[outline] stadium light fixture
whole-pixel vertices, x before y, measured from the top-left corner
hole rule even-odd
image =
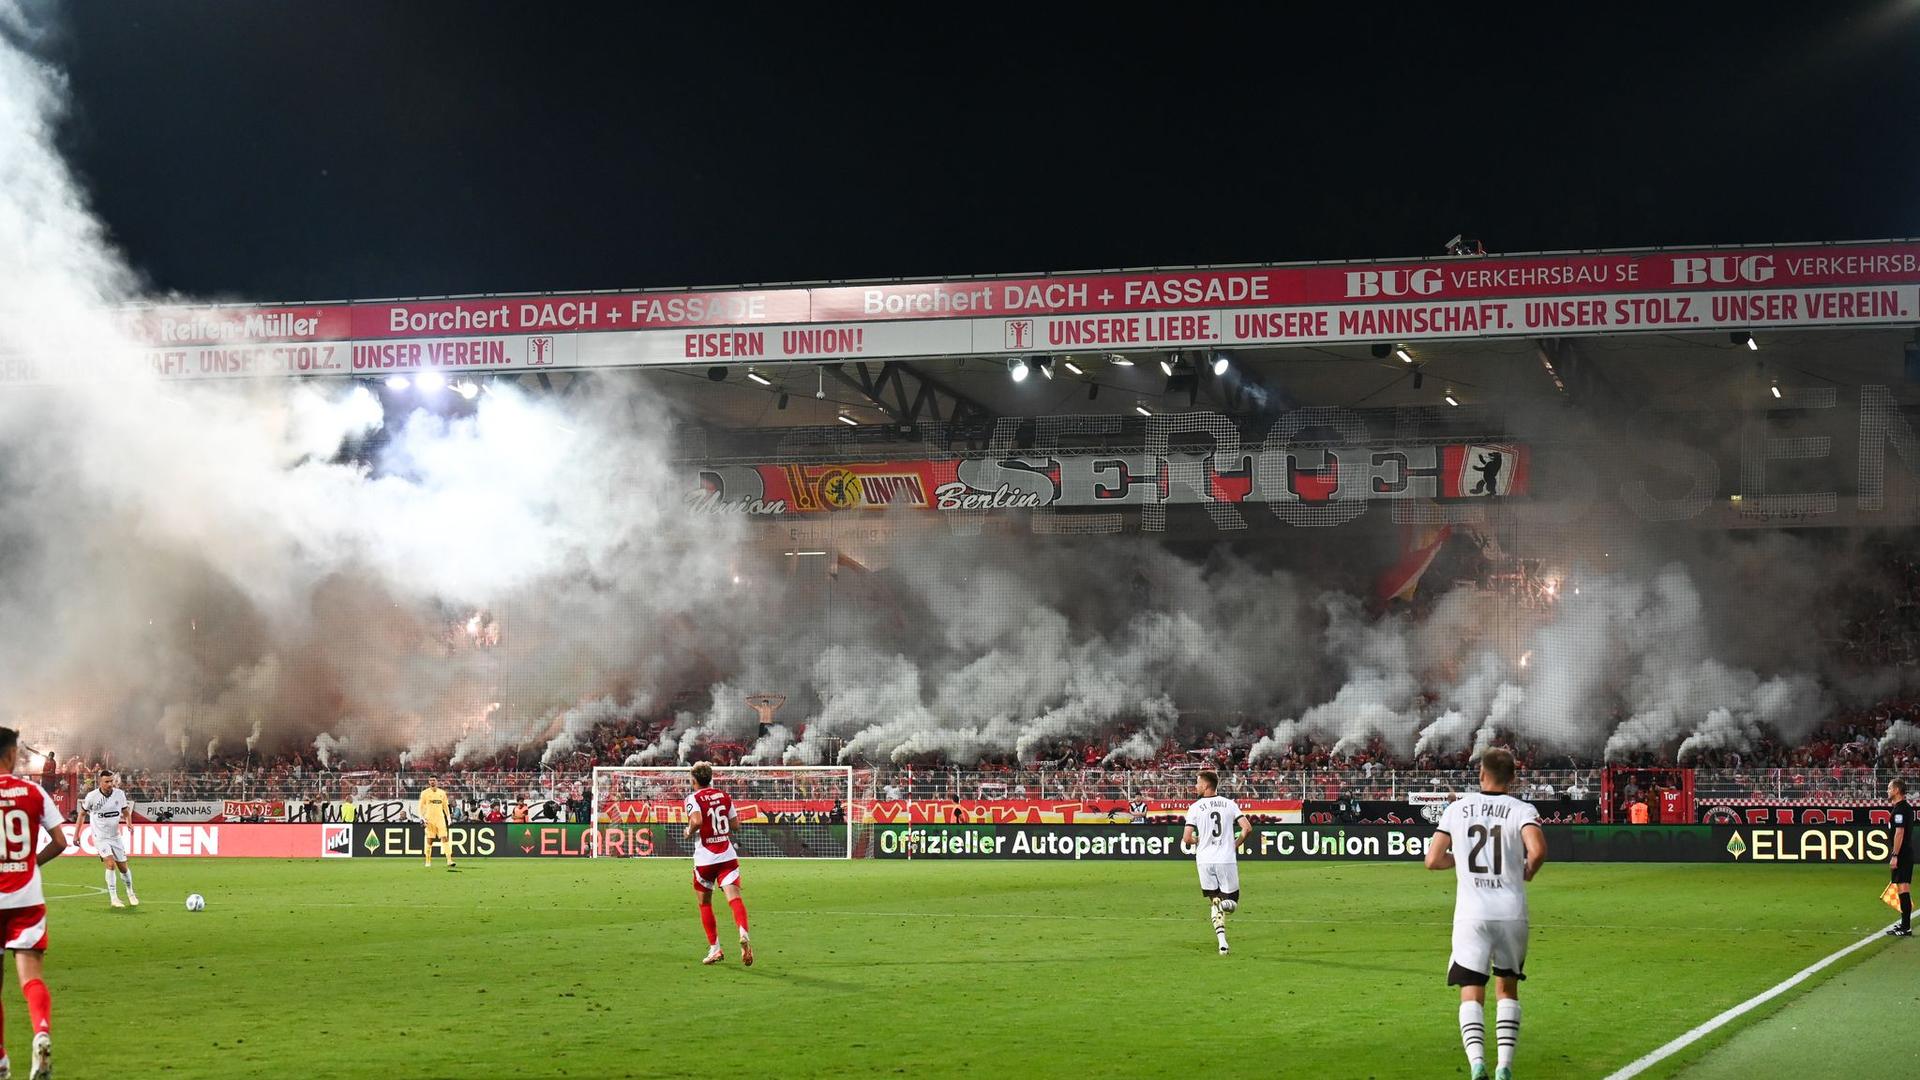
[[[1453,391],[1449,388],[1444,395],[1444,399],[1449,406],[1459,407],[1459,403]]]
[[[1054,366],[1054,360],[1050,357],[1040,357],[1034,362],[1043,376],[1050,381],[1055,377]]]
[[[1757,351],[1759,347],[1757,342],[1750,332],[1733,332],[1728,335],[1733,345],[1744,345],[1751,351]]]
[[[1071,358],[1064,358],[1062,364],[1067,371],[1072,374],[1078,376],[1084,375],[1084,370],[1077,365]]]
[[[746,375],[748,379],[764,387],[772,387],[771,381],[759,373],[755,370],[750,368]]]
[[[777,396],[776,406],[777,410],[784,410],[788,407],[789,401],[789,396],[787,392],[783,391]]]
[[[1227,372],[1230,366],[1230,361],[1226,354],[1223,352],[1215,354],[1212,369],[1213,375],[1217,377],[1222,376]]]
[[[1134,410],[1140,415],[1144,417],[1150,417],[1154,414],[1142,403],[1137,403]]]
[[[1424,365],[1415,365],[1413,370],[1412,385],[1413,389],[1418,390],[1423,387],[1424,379]]]
[[[843,412],[837,415],[837,420],[841,423],[850,426],[858,426],[858,421],[847,413]]]
[[[1097,399],[1101,385],[1095,382],[1089,384],[1088,398],[1090,401]]]
[[[388,377],[385,381],[386,387],[390,390],[398,392],[408,389],[411,383],[407,376],[397,374]]]
[[[1109,354],[1108,361],[1112,366],[1123,367],[1130,367],[1134,366],[1133,361],[1125,356],[1120,354]]]
[[[724,382],[728,376],[728,369],[724,366],[714,366],[707,369],[707,377],[714,382]]]
[[[1016,383],[1023,382],[1028,376],[1030,372],[1027,361],[1020,358],[1010,358],[1008,362],[1010,378]]]
[[[463,380],[454,384],[452,389],[464,399],[470,401],[479,395],[479,386],[473,380]]]
[[[1771,386],[1771,390],[1772,396],[1776,399],[1782,399],[1782,392],[1776,381]]]
[[[1170,358],[1164,357],[1159,361],[1159,365],[1164,375],[1170,378],[1174,372],[1174,361]]]
[[[1384,343],[1375,343],[1369,347],[1371,355],[1376,359],[1385,359],[1391,354],[1392,346]]]
[[[415,381],[422,392],[429,393],[435,393],[444,387],[446,382],[444,375],[436,370],[422,371]]]
[[[1394,349],[1394,355],[1404,363],[1410,364],[1414,363],[1414,359],[1408,350],[1403,346],[1396,346]]]

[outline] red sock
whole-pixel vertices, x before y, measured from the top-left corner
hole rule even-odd
[[[728,901],[732,912],[734,921],[738,929],[743,933],[748,931],[748,918],[743,898],[733,898]]]
[[[717,923],[715,914],[710,904],[706,904],[699,907],[703,927],[710,946],[717,944]]]
[[[33,1031],[37,1034],[50,1032],[51,1005],[49,992],[43,981],[36,979],[24,984],[22,989],[28,1006]]]

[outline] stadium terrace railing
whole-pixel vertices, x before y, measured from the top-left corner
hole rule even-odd
[[[855,802],[893,801],[1016,800],[1123,802],[1190,798],[1195,767],[1124,769],[980,769],[917,766],[854,770]],[[121,779],[136,803],[279,800],[291,803],[343,803],[416,798],[426,779],[425,772],[347,771],[305,774],[203,774],[126,772]],[[1221,770],[1223,792],[1237,798],[1326,801],[1344,798],[1399,801],[1414,793],[1468,790],[1478,782],[1469,770],[1420,771],[1380,769]],[[1745,800],[1791,803],[1876,803],[1884,799],[1887,782],[1901,773],[1885,769],[1781,769],[1695,769],[1695,796],[1698,801]],[[464,814],[525,801],[536,813],[549,801],[562,808],[591,796],[589,772],[553,771],[440,773],[444,785]],[[1525,770],[1520,777],[1523,794],[1551,797],[1599,798],[1602,769]]]

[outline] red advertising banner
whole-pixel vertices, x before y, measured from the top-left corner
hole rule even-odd
[[[128,824],[121,829],[130,856],[143,858],[164,857],[226,857],[317,858],[329,856],[329,840],[333,840],[334,857],[346,850],[339,837],[343,827],[349,843],[352,834],[349,827],[323,825],[195,823],[191,824]],[[64,826],[69,842],[68,853],[98,858],[99,850],[91,826],[77,826],[70,823]]]
[[[802,287],[419,299],[315,305],[145,307],[127,312],[128,334],[150,348],[140,363],[165,379],[402,373],[411,370],[485,371],[691,363],[790,362],[807,360],[1436,340],[1658,331],[1906,324],[1920,321],[1920,242],[1612,251],[908,282]],[[26,359],[6,358],[0,382],[50,381],[71,373],[40,371]]]
[[[1713,825],[1863,825],[1888,826],[1891,821],[1891,806],[1886,803],[1863,803],[1844,805],[1838,802],[1810,802],[1800,803],[1774,802],[1763,799],[1702,799],[1695,808],[1698,823]]]
[[[236,800],[223,800],[223,815],[226,820],[241,821],[253,820],[266,821],[285,821],[287,816],[286,801],[277,799],[240,801]]]
[[[849,286],[811,290],[811,318],[816,321],[1090,314],[1331,305],[1382,300],[1499,300],[1735,288],[1789,289],[1817,285],[1863,286],[1920,282],[1920,243],[1575,253],[1501,257],[1449,257],[1374,263],[1278,265],[1258,268],[1148,272]],[[1563,310],[1543,317],[1578,319],[1592,314]]]
[[[602,820],[624,823],[679,823],[685,820],[683,803],[677,800],[613,800],[602,804],[600,810]],[[737,820],[742,823],[767,823],[776,815],[826,815],[834,812],[839,804],[830,800],[759,800],[751,802],[736,802],[734,808]]]
[[[1550,301],[1526,317],[1529,323],[1581,325],[1612,317],[1609,312],[1551,301],[1556,297],[1738,291],[1758,294],[1722,314],[1756,323],[1850,317],[1883,286],[1920,284],[1920,242],[1573,253],[1161,271],[792,288],[511,296],[359,302],[317,306],[217,306],[138,309],[129,314],[130,329],[150,345],[480,337],[529,333],[587,333],[701,327],[937,320],[1310,307],[1390,302],[1517,301],[1538,298]],[[1092,323],[1086,345],[1146,344],[1196,333],[1192,323],[1137,324],[1138,335],[1114,325]],[[1325,330],[1298,321],[1268,329],[1277,336],[1323,336]],[[1811,302],[1795,291],[1836,286]],[[1486,321],[1504,316],[1499,310],[1480,310],[1472,316]],[[1696,314],[1676,306],[1671,317],[1679,322]]]

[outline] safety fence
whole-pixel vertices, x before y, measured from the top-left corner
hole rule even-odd
[[[1538,804],[1547,820],[1575,824],[1630,821],[1635,800],[1650,804],[1647,821],[1662,824],[1756,822],[1787,824],[1866,819],[1886,807],[1887,783],[1899,774],[1885,769],[1531,769],[1523,771],[1514,793]],[[1193,796],[1198,765],[1132,769],[1073,768],[974,769],[950,767],[854,768],[852,804],[840,812],[853,822],[943,822],[1022,819],[1037,823],[1122,824],[1154,820],[1179,812]],[[415,820],[414,805],[428,775],[420,771],[349,771],[294,774],[238,771],[220,774],[128,772],[121,778],[134,803],[135,820],[162,824],[204,822],[377,823]],[[1466,770],[1424,771],[1376,768],[1271,771],[1221,768],[1221,790],[1258,818],[1275,823],[1386,824],[1432,816],[1427,810],[1477,786],[1477,775]],[[591,778],[584,772],[550,771],[440,773],[456,822],[494,824],[584,822],[590,813]],[[67,811],[87,782],[76,774],[52,778]]]

